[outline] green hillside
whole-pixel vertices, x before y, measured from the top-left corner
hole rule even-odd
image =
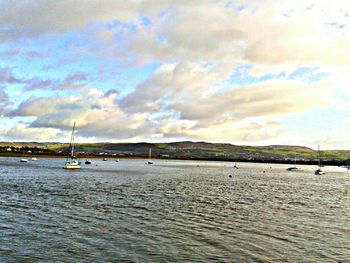
[[[227,144],[200,142],[184,141],[183,142],[163,143],[90,143],[76,144],[76,153],[82,155],[114,155],[122,157],[147,157],[149,148],[152,148],[152,155],[157,158],[196,159],[219,160],[226,160],[268,161],[285,161],[289,162],[295,159],[302,162],[315,161],[318,157],[318,152],[310,148],[299,146],[278,145],[262,146],[247,146]],[[60,143],[10,142],[1,142],[0,146],[4,152],[7,147],[33,147],[43,149],[50,152],[55,152],[59,154],[63,154],[68,151],[69,145]],[[322,160],[337,160],[342,161],[350,158],[350,150],[326,150],[328,151],[321,151]]]
[[[148,149],[152,147],[152,152],[154,156],[160,156],[172,158],[210,159],[231,159],[252,160],[257,159],[286,160],[294,160],[295,157],[298,160],[314,160],[318,158],[318,152],[310,148],[299,146],[273,145],[269,146],[241,146],[229,144],[224,144],[186,141],[185,142],[163,143],[103,143],[77,144],[76,149],[78,152],[100,154],[104,153],[109,154],[122,154],[140,156],[148,154]],[[335,160],[344,160],[350,158],[350,151],[333,150],[321,151],[322,159]],[[65,151],[69,144],[50,144],[46,148],[57,151]]]

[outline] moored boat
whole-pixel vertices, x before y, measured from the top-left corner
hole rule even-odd
[[[64,168],[67,169],[79,169],[81,168],[80,163],[78,160],[74,159],[71,160],[66,162]]]
[[[63,168],[66,169],[79,169],[81,168],[80,164],[81,164],[76,158],[74,155],[74,150],[75,128],[76,124],[74,121],[74,123],[71,136],[70,146],[69,146],[71,149],[70,154],[67,158],[65,164]]]
[[[301,169],[296,167],[290,167],[285,170],[289,171],[293,171],[297,172],[300,171],[300,172],[304,170]]]
[[[151,148],[149,148],[149,157],[148,164],[153,164],[153,162],[151,158]]]
[[[322,175],[326,173],[320,168],[324,166],[321,164],[321,157],[320,148],[318,145],[318,170],[317,168],[314,172],[315,175]]]
[[[285,170],[292,172],[302,172],[303,170],[297,167],[296,164],[296,157],[294,157],[294,165],[295,166],[289,167]]]
[[[321,169],[319,168],[320,169],[316,169],[314,172],[315,175],[322,175],[326,173]]]

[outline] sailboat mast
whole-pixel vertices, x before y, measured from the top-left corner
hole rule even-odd
[[[151,161],[151,148],[149,148],[149,161]]]
[[[71,157],[74,157],[74,135],[76,123],[75,121],[74,123],[71,137]]]

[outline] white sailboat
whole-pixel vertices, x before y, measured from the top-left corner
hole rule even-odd
[[[74,121],[74,123],[71,136],[70,144],[71,152],[69,156],[67,158],[65,164],[63,168],[66,169],[79,169],[81,168],[80,163],[75,157],[74,154],[74,142],[75,128],[76,124]]]
[[[149,157],[148,164],[153,164],[153,162],[151,158],[151,148],[149,148]]]
[[[318,161],[318,170],[317,168],[314,172],[315,175],[322,175],[326,173],[321,169],[322,165],[321,164],[321,159],[320,148],[318,145],[318,158],[319,156]]]

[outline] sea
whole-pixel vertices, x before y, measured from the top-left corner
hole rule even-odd
[[[64,159],[40,159],[21,163],[19,158],[0,157],[0,262],[350,262],[350,172],[341,167],[323,167],[327,174],[318,176],[314,175],[315,166],[300,166],[304,172],[286,172],[288,165],[272,164],[237,163],[238,169],[234,169],[234,163],[224,162],[157,160],[151,165],[142,159],[101,160],[92,158],[92,164],[86,166],[83,159],[81,170],[63,170]]]

